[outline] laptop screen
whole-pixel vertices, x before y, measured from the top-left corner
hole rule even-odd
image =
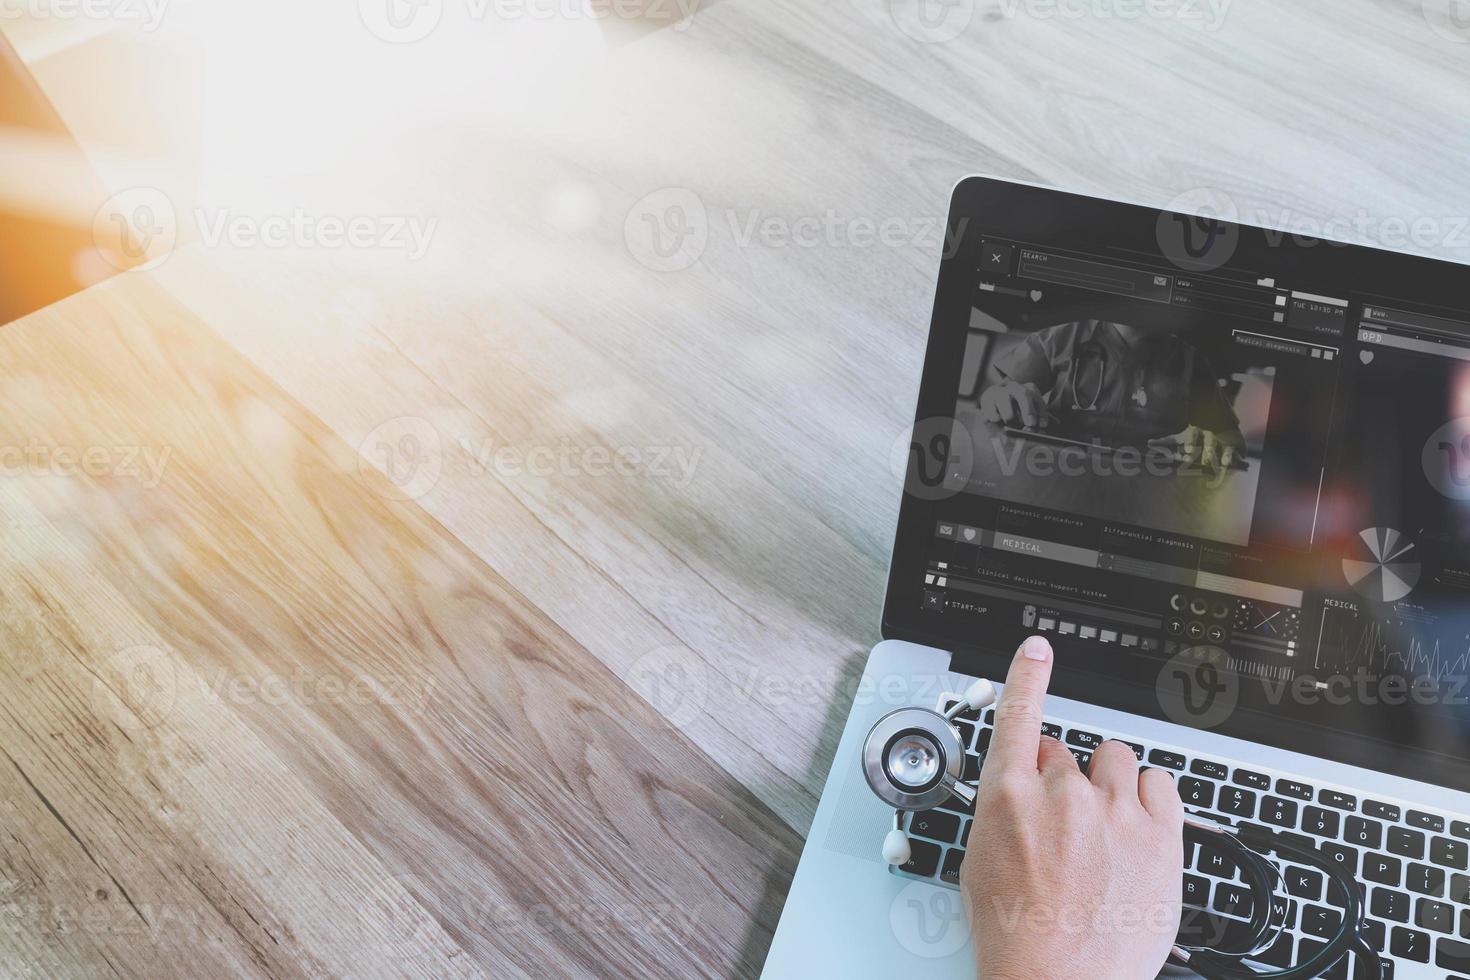
[[[1000,655],[1037,631],[1057,648],[1060,693],[1344,761],[1470,788],[1464,763],[1470,711],[1470,275],[1462,266],[979,178],[959,185],[950,221],[956,250],[944,257],[884,617],[885,635],[920,640],[978,657],[973,672],[997,674]]]

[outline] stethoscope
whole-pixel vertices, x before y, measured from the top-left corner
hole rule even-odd
[[[1094,340],[1085,342],[1078,347],[1078,356],[1071,367],[1070,390],[1073,412],[1096,412],[1106,380],[1109,364],[1109,356],[1106,347]],[[1079,396],[1078,385],[1079,380],[1088,362],[1089,356],[1099,365],[1096,385],[1085,405]]]
[[[1186,832],[1214,835],[1212,842],[1230,850],[1253,897],[1251,922],[1226,944],[1223,938],[1212,945],[1187,943],[1178,937],[1170,957],[1209,980],[1243,980],[1247,978],[1285,978],[1303,980],[1319,976],[1350,951],[1356,952],[1359,977],[1381,978],[1383,961],[1363,935],[1365,911],[1362,892],[1353,874],[1318,851],[1298,846],[1276,832],[1259,826],[1237,827],[1186,814]],[[954,796],[968,809],[975,803],[976,787],[963,781],[964,747],[955,719],[962,714],[977,712],[995,703],[996,693],[989,681],[980,678],[945,712],[914,706],[888,712],[873,725],[862,747],[862,768],[868,784],[878,798],[895,809],[894,826],[883,839],[883,861],[898,867],[911,859],[911,845],[903,827],[903,814],[931,809]],[[1289,899],[1277,905],[1273,900],[1285,877],[1278,863],[1265,855],[1274,851],[1278,857],[1319,870],[1347,898],[1339,932],[1311,957],[1291,967],[1258,971],[1242,962],[1266,951],[1284,928]]]
[[[1110,360],[1108,348],[1096,339],[1083,342],[1077,347],[1077,354],[1070,369],[1069,391],[1072,411],[1079,413],[1095,413],[1101,411],[1100,402],[1107,383]],[[1089,363],[1097,364],[1097,378],[1092,390],[1089,394],[1084,383],[1079,393],[1079,381]],[[1146,386],[1141,382],[1128,398],[1141,409],[1146,408],[1149,400]],[[1081,395],[1089,395],[1085,403]]]

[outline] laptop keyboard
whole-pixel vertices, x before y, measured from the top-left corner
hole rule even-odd
[[[1262,768],[1248,768],[1049,719],[1042,732],[1063,742],[1085,771],[1097,746],[1110,737],[1128,743],[1141,764],[1171,771],[1187,808],[1199,816],[1234,825],[1260,824],[1296,843],[1315,848],[1356,875],[1367,907],[1366,938],[1385,955],[1386,977],[1423,976],[1470,979],[1470,821],[1360,796],[1337,787],[1319,786]],[[1255,958],[1264,965],[1287,966],[1312,954],[1337,932],[1345,899],[1318,870],[1283,863],[1287,894],[1275,900],[1286,905],[1287,926],[1273,946]],[[953,797],[939,808],[906,816],[912,856],[897,872],[957,888],[973,813]],[[1186,919],[1207,914],[1246,927],[1252,897],[1228,852],[1187,840],[1182,888]],[[978,778],[991,737],[994,710],[960,716],[956,723],[967,750],[964,779]],[[1346,958],[1323,976],[1352,978],[1351,965]]]

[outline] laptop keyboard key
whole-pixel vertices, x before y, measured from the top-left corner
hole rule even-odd
[[[1291,866],[1286,870],[1285,877],[1287,889],[1290,894],[1296,897],[1317,901],[1322,898],[1322,888],[1324,876],[1320,872],[1299,867]]]
[[[1406,817],[1406,822],[1411,826],[1441,834],[1444,830],[1444,817],[1414,810],[1409,810]]]
[[[960,878],[960,870],[964,855],[963,851],[952,847],[945,855],[940,875],[942,881],[949,884],[958,885]]]
[[[1407,869],[1406,878],[1406,885],[1409,890],[1421,894],[1442,897],[1444,893],[1445,881],[1445,872],[1441,869],[1417,863],[1411,863]]]
[[[1293,952],[1294,938],[1290,933],[1282,933],[1267,950],[1252,959],[1266,965],[1284,969],[1294,964]]]
[[[1422,932],[1396,925],[1392,930],[1390,942],[1390,952],[1394,957],[1422,963],[1429,963],[1429,951],[1430,937]]]
[[[1228,775],[1228,768],[1221,764],[1205,760],[1198,759],[1190,764],[1190,771],[1195,775],[1215,780],[1225,780]]]
[[[1465,842],[1442,837],[1435,837],[1430,842],[1430,860],[1436,864],[1460,870],[1467,870],[1467,858],[1470,858],[1470,853]]]
[[[909,861],[900,867],[902,871],[923,877],[933,877],[938,869],[941,855],[941,849],[939,845],[918,839],[910,839],[910,845],[911,855]]]
[[[1409,921],[1410,909],[1410,898],[1406,893],[1386,888],[1376,887],[1372,889],[1368,908],[1375,918],[1405,923]]]
[[[950,811],[968,816],[973,814],[973,804],[967,804],[963,802],[957,797],[952,795],[940,805],[945,810]]]
[[[967,749],[973,745],[976,729],[974,723],[958,719],[954,723],[954,724],[959,733],[962,745]]]
[[[1382,846],[1383,825],[1375,820],[1354,816],[1350,816],[1346,818],[1343,838],[1347,843],[1376,850]]]
[[[1322,939],[1332,939],[1341,929],[1342,917],[1338,911],[1321,906],[1311,904],[1302,906],[1300,928],[1305,933]]]
[[[1274,796],[1267,796],[1262,799],[1260,817],[1263,822],[1280,827],[1294,828],[1296,824],[1297,812],[1297,803]]]
[[[1254,816],[1256,798],[1256,794],[1252,791],[1233,786],[1224,786],[1220,788],[1219,803],[1219,808],[1222,812],[1238,817],[1249,818]]]
[[[961,818],[953,813],[940,810],[930,810],[913,814],[910,819],[909,832],[918,836],[945,843],[952,843],[958,840],[961,822]]]
[[[1387,820],[1392,823],[1399,818],[1398,808],[1393,804],[1386,804],[1375,799],[1363,799],[1363,814],[1369,817],[1375,817],[1379,820]]]
[[[1353,811],[1357,810],[1357,799],[1353,796],[1335,791],[1323,789],[1318,793],[1318,801],[1324,805],[1340,810]]]
[[[1331,838],[1337,838],[1340,828],[1340,816],[1337,812],[1313,806],[1306,806],[1303,811],[1301,829],[1317,836]]]
[[[1363,801],[1362,811],[1365,815],[1390,822],[1397,822],[1400,818],[1400,807],[1371,799]]]
[[[1225,882],[1221,882],[1215,888],[1214,908],[1219,912],[1238,917],[1249,917],[1253,906],[1251,889]]]
[[[1215,789],[1213,784],[1204,780],[1192,777],[1180,777],[1177,786],[1180,797],[1187,806],[1202,808],[1209,808],[1213,806]]]
[[[1264,790],[1270,789],[1271,785],[1270,778],[1264,774],[1244,769],[1236,769],[1233,776],[1233,782],[1253,789]]]
[[[1364,918],[1362,932],[1365,939],[1374,950],[1381,953],[1385,950],[1387,941],[1386,936],[1386,925],[1382,922],[1374,919]]]
[[[1203,877],[1186,873],[1183,878],[1182,900],[1184,904],[1204,908],[1208,907],[1211,886],[1209,880]]]
[[[1154,749],[1149,754],[1148,759],[1151,764],[1164,768],[1176,770],[1183,770],[1185,765],[1185,758],[1180,754],[1160,749]]]
[[[1355,876],[1358,871],[1358,851],[1354,848],[1344,845],[1324,841],[1319,848],[1320,852],[1335,864],[1344,869],[1350,874]]]
[[[1347,907],[1347,897],[1341,885],[1334,879],[1328,879],[1327,904],[1343,910]],[[1360,903],[1366,904],[1366,887],[1360,882],[1354,881],[1353,886],[1358,894]]]
[[[1059,740],[1062,738],[1062,728],[1058,725],[1050,723],[1044,723],[1042,727],[1042,732],[1043,736]]]
[[[1234,920],[1207,909],[1185,907],[1182,911],[1177,937],[1180,942],[1191,945],[1213,946],[1230,944],[1245,937],[1241,935],[1247,924],[1238,920]]]
[[[1461,905],[1470,905],[1470,876],[1457,873],[1450,875],[1448,895],[1448,900]]]
[[[1206,844],[1201,844],[1199,850],[1195,867],[1200,873],[1227,880],[1231,880],[1235,877],[1238,867],[1234,859],[1222,850]]]
[[[1297,781],[1284,779],[1277,779],[1275,786],[1277,794],[1300,800],[1309,801],[1313,799],[1313,789],[1306,784]]]
[[[1424,833],[1399,827],[1390,827],[1388,831],[1387,848],[1390,853],[1413,859],[1420,859],[1424,858],[1426,837]]]
[[[1458,838],[1470,840],[1470,822],[1452,820],[1450,823],[1450,833]]]
[[[1362,872],[1363,877],[1371,881],[1381,884],[1397,886],[1401,883],[1402,864],[1399,858],[1373,853],[1364,856]]]
[[[1435,960],[1437,966],[1446,970],[1451,970],[1462,973],[1470,973],[1470,944],[1454,940],[1442,938],[1438,941]]]
[[[1265,852],[1274,852],[1289,861],[1295,859],[1293,854],[1283,851],[1282,847],[1288,846],[1301,850],[1313,851],[1317,849],[1318,842],[1312,838],[1286,830],[1279,829],[1245,821],[1241,821],[1238,825],[1242,832],[1249,831],[1257,836],[1267,835],[1268,841],[1256,846]]]
[[[1446,934],[1452,934],[1455,928],[1453,907],[1449,904],[1428,899],[1419,899],[1416,904],[1415,923],[1419,928]]]
[[[1298,907],[1301,903],[1293,899],[1288,899],[1276,894],[1272,899],[1272,922],[1281,924],[1283,928],[1289,930],[1295,928]]]
[[[1093,733],[1078,730],[1068,731],[1065,738],[1067,744],[1075,746],[1091,751],[1096,749],[1103,742],[1102,737]]]

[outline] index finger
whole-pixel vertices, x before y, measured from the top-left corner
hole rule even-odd
[[[993,737],[986,757],[986,767],[1035,771],[1037,767],[1045,695],[1052,671],[1053,653],[1048,641],[1040,636],[1031,636],[1020,646],[1007,675],[1004,688],[996,706]]]

